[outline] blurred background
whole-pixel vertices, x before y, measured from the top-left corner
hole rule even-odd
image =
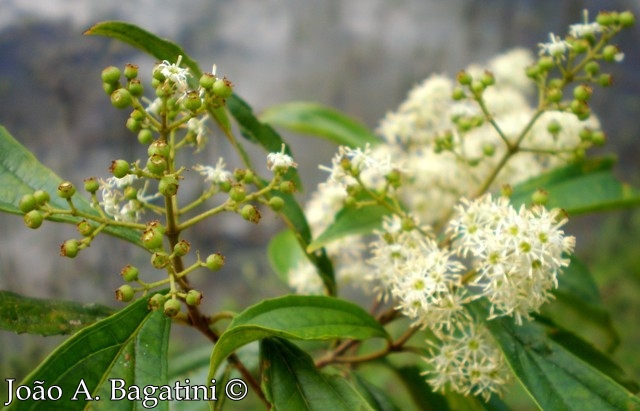
[[[451,0],[446,2],[435,0],[214,0],[105,2],[101,0],[0,0],[0,124],[57,174],[79,185],[84,178],[105,176],[113,158],[138,159],[145,151],[124,125],[128,114],[112,107],[101,89],[100,72],[105,67],[133,62],[150,69],[154,61],[118,41],[81,35],[94,23],[106,20],[125,20],[178,43],[208,71],[212,64],[235,83],[235,91],[258,111],[272,105],[293,100],[317,101],[348,113],[374,129],[385,112],[395,109],[412,86],[434,72],[453,75],[471,62],[482,62],[517,45],[537,50],[537,43],[547,41],[549,32],[565,34],[568,24],[580,22],[585,8],[595,17],[598,10],[631,10],[640,17],[640,3],[636,0]],[[73,261],[58,256],[58,244],[76,235],[74,228],[50,223],[35,231],[27,230],[18,216],[0,215],[0,288],[31,296],[73,299],[119,307],[110,290],[120,286],[120,270],[127,262],[147,266],[147,255],[109,238],[99,238]],[[640,254],[636,252],[640,229],[640,212],[615,212],[594,217],[573,219],[566,230],[578,237],[578,255],[592,266],[606,304],[611,308],[623,341],[615,356],[633,377],[640,378],[640,363],[635,352],[640,340],[636,316],[640,311]],[[267,212],[258,227],[231,216],[191,234],[196,247],[226,254],[228,265],[222,274],[197,274],[193,281],[204,291],[209,308],[238,308],[288,290],[271,271],[265,259],[266,239],[281,225]],[[640,100],[640,25],[634,26],[616,39],[626,58],[622,64],[608,66],[616,81],[612,88],[595,92],[592,105],[610,139],[603,152],[615,152],[621,161],[617,170],[622,179],[640,186],[638,143]],[[0,378],[20,378],[64,339],[21,336],[0,331]],[[306,185],[303,200],[324,177],[316,164],[329,164],[335,148],[331,144],[286,134]],[[193,163],[214,164],[219,156],[225,156],[232,167],[231,150],[214,135],[206,151],[194,157]],[[264,155],[258,150],[251,151],[256,158]],[[208,343],[198,336],[195,343]]]

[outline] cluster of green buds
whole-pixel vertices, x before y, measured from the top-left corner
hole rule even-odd
[[[261,220],[260,204],[276,211],[282,210],[285,204],[284,196],[295,191],[296,186],[288,171],[296,166],[283,144],[281,151],[267,155],[267,168],[273,173],[270,180],[260,177],[249,164],[232,172],[227,170],[222,157],[215,166],[191,165],[177,165],[177,151],[189,147],[201,150],[207,141],[205,122],[214,111],[220,109],[233,92],[233,85],[228,79],[215,76],[216,67],[196,80],[187,68],[181,66],[182,57],[178,57],[176,63],[162,62],[153,67],[151,85],[154,92],[153,101],[146,98],[138,67],[129,63],[122,70],[114,66],[105,68],[101,74],[103,88],[115,108],[131,110],[125,127],[137,136],[137,141],[146,147],[146,158],[142,160],[115,159],[107,169],[112,176],[105,179],[90,178],[85,180],[84,187],[90,198],[88,203],[77,198],[76,187],[68,181],[59,185],[57,194],[63,201],[58,200],[53,207],[48,193],[42,190],[24,196],[19,202],[25,223],[30,228],[38,228],[45,219],[62,215],[76,219],[80,238],[66,240],[61,247],[61,255],[72,258],[89,245],[95,236],[108,227],[119,227],[139,236],[137,241],[149,254],[150,269],[166,271],[166,278],[151,282],[144,280],[143,269],[127,264],[121,270],[122,285],[115,292],[117,300],[128,302],[139,296],[147,298],[150,309],[162,309],[167,316],[179,317],[183,305],[194,307],[200,304],[204,294],[190,286],[187,275],[198,269],[221,270],[226,258],[217,251],[202,259],[183,235],[186,229],[222,212],[236,213],[249,222],[257,224]],[[198,198],[183,206],[178,200],[179,187],[195,171],[204,177],[205,188]],[[197,209],[217,193],[220,197],[214,206],[198,213]],[[145,223],[142,218],[147,214],[152,214]],[[168,292],[156,291],[168,288]]]

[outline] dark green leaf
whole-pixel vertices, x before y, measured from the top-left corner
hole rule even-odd
[[[307,252],[312,252],[321,248],[333,241],[350,235],[367,234],[381,227],[382,223],[383,217],[390,214],[389,210],[382,206],[374,205],[376,206],[368,206],[360,208],[352,208],[350,207],[344,208],[336,214],[334,222],[308,246]]]
[[[196,62],[188,56],[184,50],[178,45],[166,39],[162,39],[151,33],[133,24],[117,21],[106,21],[96,24],[84,32],[85,35],[98,35],[108,37],[119,40],[151,55],[161,60],[166,60],[172,63],[176,62],[178,56],[182,56],[182,64],[189,68],[195,78],[199,78],[202,74]]]
[[[379,411],[401,411],[393,402],[389,395],[390,393],[371,383],[354,372],[350,374],[350,379],[354,387],[373,409]]]
[[[319,410],[351,411],[358,410],[373,410],[362,396],[343,378],[322,373],[317,370],[310,356],[288,341],[268,337],[261,342],[262,376],[262,385],[267,398],[276,410],[288,411]]]
[[[531,202],[531,194],[538,189],[545,189],[548,193],[548,199],[547,208],[563,208],[568,214],[573,215],[591,212],[631,207],[640,204],[640,191],[620,182],[615,176],[611,170],[615,162],[609,158],[589,159],[557,169],[518,185],[514,189],[511,201],[514,205],[527,204]]]
[[[290,270],[294,269],[299,262],[306,258],[295,237],[291,230],[284,230],[270,239],[267,253],[270,264],[273,269],[284,282],[288,284],[288,277]]]
[[[360,307],[354,304],[334,297],[289,295],[284,297],[268,299],[250,307],[236,316],[216,344],[211,355],[211,361],[208,380],[212,378],[223,360],[238,348],[250,342],[269,337],[280,337],[289,339],[308,340],[352,339],[359,340],[378,337],[389,339],[388,335],[384,329],[373,317]]]
[[[146,299],[141,299],[108,318],[81,330],[62,344],[37,367],[21,384],[31,386],[36,381],[45,381],[46,386],[58,385],[63,393],[62,399],[54,403],[47,401],[15,401],[6,409],[11,411],[64,409],[65,411],[82,410],[90,404],[93,410],[129,410],[140,409],[140,402],[120,401],[109,401],[113,394],[118,395],[121,391],[113,390],[109,379],[123,379],[127,386],[135,385],[139,387],[167,385],[167,355],[170,321],[161,311],[148,311]],[[100,397],[99,401],[85,402],[84,387],[92,398]],[[168,410],[168,402],[162,401],[155,409]],[[79,387],[80,391],[76,401],[70,401]]]
[[[65,334],[70,334],[116,312],[112,308],[95,304],[83,304],[78,302],[57,300],[50,300],[26,297],[9,291],[0,291],[0,329],[22,333],[36,334],[46,336]]]
[[[54,207],[62,209],[69,209],[67,202],[56,195],[57,187],[63,180],[52,171],[40,163],[33,154],[12,137],[6,129],[0,126],[0,211],[16,214],[23,214],[17,206],[23,194],[30,194],[39,189],[48,192],[51,198],[50,204]],[[108,227],[103,231],[135,244],[140,244],[140,233],[134,229],[119,227]],[[78,189],[78,193],[73,198],[74,205],[80,211],[98,216],[98,213],[82,195]],[[82,218],[66,215],[58,215],[51,218],[53,221],[77,224]]]
[[[382,141],[363,124],[348,116],[334,109],[316,103],[304,102],[291,102],[267,108],[260,116],[261,121],[277,126],[285,127],[295,132],[326,138],[338,144],[353,147],[363,147],[367,144],[375,145]]]
[[[513,372],[531,397],[541,409],[548,410],[604,411],[609,410],[636,409],[640,406],[640,400],[609,377],[571,353],[560,344],[547,337],[542,326],[530,322],[517,327],[510,318],[501,318],[486,322],[487,327],[500,346]],[[480,317],[486,317],[487,307],[485,302],[477,301],[470,305],[473,312]]]
[[[410,365],[402,366],[398,367],[387,364],[391,370],[395,373],[405,386],[409,392],[415,404],[423,411],[449,411],[450,409],[447,400],[442,394],[433,392],[432,388],[427,384],[425,375],[421,375],[422,371],[418,366]]]

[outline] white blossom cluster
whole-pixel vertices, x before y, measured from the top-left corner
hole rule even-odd
[[[100,193],[102,200],[99,204],[107,215],[114,218],[116,221],[133,222],[139,222],[141,217],[145,210],[144,204],[149,203],[160,196],[161,194],[145,195],[146,186],[136,190],[135,198],[127,198],[124,193],[127,187],[133,187],[137,179],[135,175],[130,174],[122,178],[111,177],[104,180],[100,179]]]

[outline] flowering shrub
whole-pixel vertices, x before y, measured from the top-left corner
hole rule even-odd
[[[63,409],[110,408],[109,401],[127,401],[123,408],[169,408],[169,401],[205,400],[213,410],[243,399],[278,409],[395,409],[412,401],[422,409],[506,409],[502,396],[518,381],[536,405],[544,409],[635,409],[640,404],[619,367],[555,312],[544,310],[552,300],[568,302],[586,310],[602,310],[586,291],[593,281],[573,253],[576,239],[562,229],[572,214],[608,208],[630,207],[640,203],[640,192],[623,186],[611,173],[611,161],[586,157],[587,149],[604,144],[606,138],[588,104],[594,89],[613,84],[605,65],[625,60],[611,39],[636,20],[630,12],[602,12],[594,20],[572,25],[566,37],[551,34],[548,43],[540,43],[538,56],[519,48],[490,60],[485,66],[471,65],[452,78],[434,74],[409,92],[407,100],[381,120],[376,136],[346,116],[315,104],[293,103],[268,109],[259,119],[233,91],[233,83],[213,70],[204,74],[180,47],[134,26],[116,22],[99,23],[86,33],[109,36],[133,45],[161,60],[152,70],[150,89],[140,79],[137,65],[102,70],[102,86],[115,108],[130,110],[126,126],[147,149],[146,159],[112,161],[109,178],[87,178],[82,191],[43,167],[3,129],[0,135],[1,179],[17,189],[0,189],[1,210],[23,214],[26,226],[36,230],[47,220],[76,224],[79,237],[63,242],[59,253],[72,259],[85,250],[100,233],[108,233],[141,247],[149,256],[149,267],[123,266],[115,299],[132,304],[116,313],[104,306],[88,314],[81,304],[65,303],[67,315],[83,314],[85,319],[58,329],[60,333],[77,331],[20,384],[9,381],[8,409],[51,409],[51,401],[64,401]],[[191,250],[188,229],[227,212],[257,224],[268,209],[282,217],[289,228],[272,239],[268,253],[275,271],[287,280],[293,294],[260,302],[239,313],[203,313],[200,304],[205,295],[190,284],[188,275],[197,270],[224,270],[225,256],[216,250]],[[288,146],[269,124],[326,136],[341,143],[330,165],[319,166],[327,175],[303,209],[294,194],[300,183],[295,159]],[[169,329],[173,321],[192,326],[212,342],[205,375],[171,380],[167,373]],[[222,157],[211,164],[179,164],[178,151],[203,149],[215,124],[236,150],[245,167],[230,171]],[[22,318],[42,312],[60,302],[42,301],[4,292],[3,310]],[[412,394],[410,399],[384,390],[360,366],[391,370]],[[231,126],[232,117],[248,140],[266,149],[266,177],[254,166]],[[374,301],[370,311],[337,296],[338,291],[353,284]],[[205,183],[199,196],[185,204],[179,188],[187,178]],[[20,332],[49,333],[42,324],[5,320],[2,327]],[[243,347],[259,340],[259,368]],[[595,328],[609,328],[599,318],[589,318]],[[297,345],[293,341],[322,341],[319,345]],[[163,272],[163,279],[150,281],[153,272]]]

